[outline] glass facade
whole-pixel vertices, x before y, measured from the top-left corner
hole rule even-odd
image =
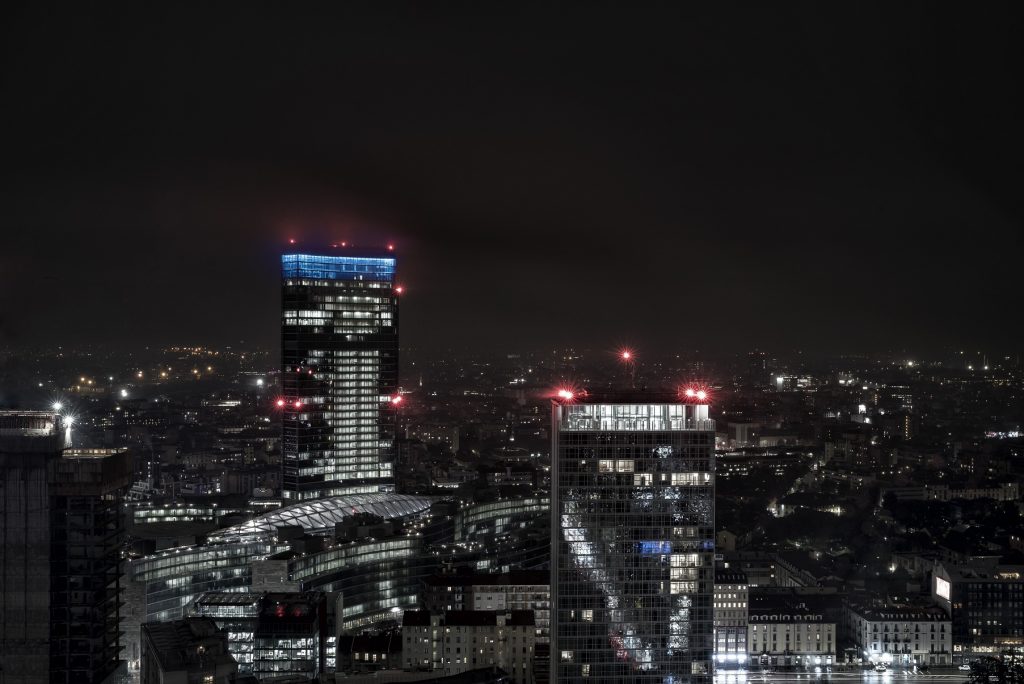
[[[395,260],[393,256],[339,256],[308,254],[284,254],[282,260],[283,496],[290,500],[303,500],[342,495],[393,491],[393,460],[398,382],[398,296],[394,286]]]
[[[270,541],[275,538],[278,526],[299,526],[308,534],[333,534],[336,525],[355,515],[365,513],[381,517],[387,520],[403,520],[417,517],[428,512],[431,505],[431,499],[413,495],[376,493],[336,497],[291,505],[270,512],[243,523],[212,532],[208,536],[209,542],[237,542]]]
[[[714,536],[714,422],[708,419],[708,406],[632,397],[587,398],[582,402],[553,404],[552,602],[555,607],[552,652],[556,681],[630,682],[710,682],[713,635]]]

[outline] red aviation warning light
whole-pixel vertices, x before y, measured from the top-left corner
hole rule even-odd
[[[292,245],[296,244],[296,240],[294,238],[290,238],[289,240],[289,244],[293,244]]]
[[[300,400],[296,400],[294,403],[294,407],[296,408],[300,408],[303,406],[303,402]]]
[[[627,349],[623,349],[620,354],[622,361],[630,361],[632,358],[632,352]]]
[[[567,389],[559,389],[557,392],[557,397],[565,401],[571,401],[575,398],[575,393],[571,390]]]
[[[275,403],[278,408],[282,408],[285,406],[285,402],[286,403],[284,399],[278,398]]]
[[[402,294],[404,290],[404,286],[396,286],[394,289],[397,294]]]
[[[393,243],[389,243],[386,248],[390,251],[394,251],[395,247]]]
[[[396,395],[389,400],[392,404],[397,406],[403,402],[403,397],[400,395]]]
[[[700,385],[688,385],[682,392],[688,403],[701,404],[705,404],[709,403],[710,396],[710,392],[707,387]]]

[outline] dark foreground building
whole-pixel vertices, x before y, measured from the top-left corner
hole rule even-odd
[[[714,526],[714,422],[708,419],[708,406],[691,390],[692,398],[633,393],[604,396],[563,394],[553,405],[552,556],[552,666],[555,682],[710,682],[713,638]]]
[[[60,416],[49,412],[4,412],[0,412],[0,551],[0,661],[3,684],[97,684],[113,680],[123,669],[119,631],[124,530],[118,503],[131,482],[132,468],[128,452],[108,449],[65,449],[67,427]]]
[[[395,257],[387,252],[377,255],[346,256],[308,253],[293,253],[282,255],[282,394],[277,403],[283,414],[283,496],[293,501],[343,495],[393,491],[393,463],[398,392],[398,291],[395,286]]]
[[[186,619],[160,623],[147,623],[141,626],[142,647],[141,666],[141,684],[229,684],[234,681],[238,673],[238,666],[228,649],[228,639],[226,633],[218,628],[212,619],[204,617],[192,617]]]

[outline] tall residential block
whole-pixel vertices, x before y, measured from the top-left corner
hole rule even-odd
[[[714,422],[708,418],[705,391],[692,390],[664,395],[637,392],[602,395],[563,391],[553,404],[552,487],[552,671],[556,682],[711,682],[713,645],[714,523]]]
[[[395,283],[396,260],[390,251],[378,254],[340,255],[317,253],[291,253],[282,255],[282,396],[276,401],[283,414],[283,497],[296,501],[342,495],[394,491],[393,468],[398,396],[398,290]]]

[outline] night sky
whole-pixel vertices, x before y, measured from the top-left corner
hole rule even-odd
[[[754,3],[744,7],[716,3],[357,3],[256,10],[243,3],[187,10],[168,3],[9,10],[4,20],[0,290],[0,345],[229,343],[278,344],[278,254],[290,236],[309,246],[340,239],[376,246],[395,241],[401,261],[403,346],[508,350],[570,344],[603,349],[626,343],[645,349],[936,351],[961,345],[1017,353],[1022,330],[1022,227],[1024,208],[1021,13],[986,3]]]

